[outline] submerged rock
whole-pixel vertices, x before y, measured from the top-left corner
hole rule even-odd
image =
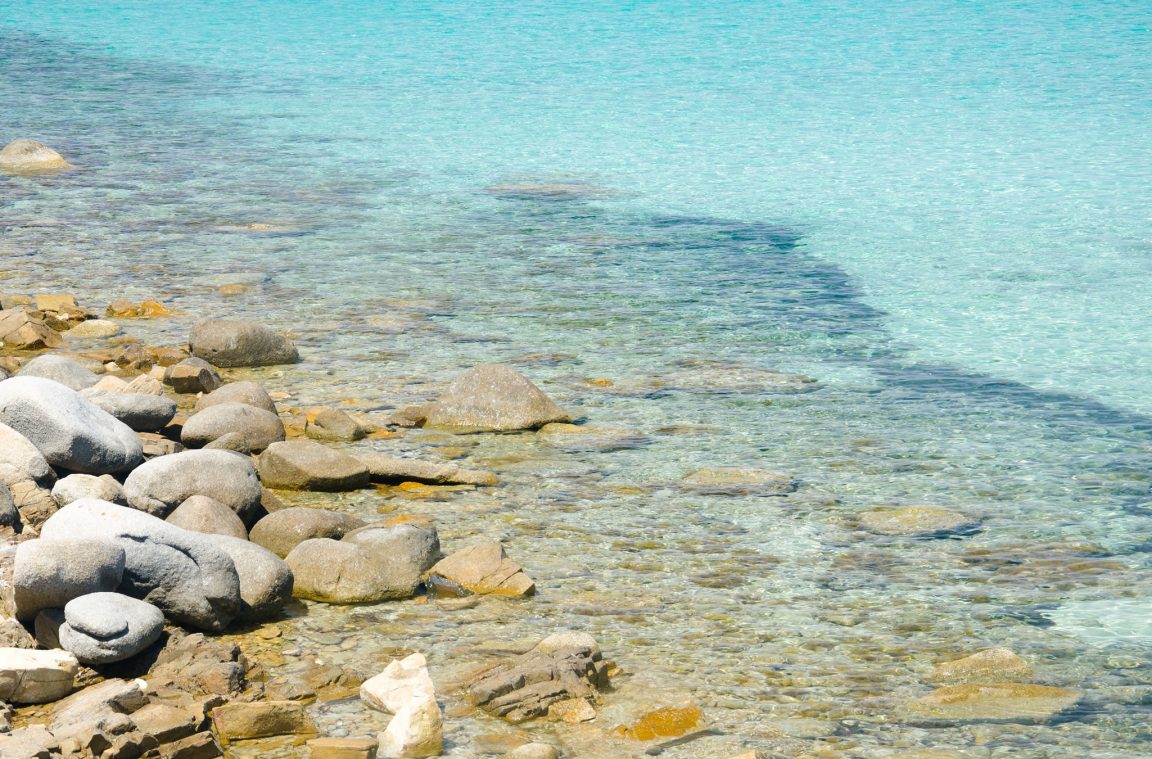
[[[972,683],[985,684],[1018,681],[1032,676],[1032,667],[1008,648],[995,648],[982,651],[960,659],[939,664],[928,679],[934,682],[949,684],[963,684]]]
[[[797,483],[791,476],[782,473],[752,468],[728,467],[698,469],[681,480],[681,486],[685,489],[708,495],[742,495],[771,496],[784,495],[796,491]]]
[[[398,457],[380,453],[359,454],[358,459],[368,467],[372,481],[386,483],[398,483],[407,481],[441,485],[467,485],[488,486],[497,485],[499,480],[496,474],[486,471],[464,469],[450,462],[432,462]]]
[[[221,367],[263,366],[294,363],[300,360],[299,352],[287,337],[255,322],[224,319],[208,319],[194,326],[190,335],[189,342],[192,354]]]
[[[38,173],[64,170],[74,168],[61,154],[44,144],[32,139],[17,139],[7,144],[0,151],[0,169],[13,173]]]
[[[1043,722],[1074,706],[1080,700],[1080,693],[1074,690],[1049,686],[1018,683],[997,684],[969,684],[945,686],[909,704],[909,710],[912,720],[922,722],[951,721]]]
[[[535,429],[551,422],[569,422],[571,417],[529,380],[510,367],[494,364],[486,364],[469,369],[454,380],[436,402],[425,409],[424,425],[428,427],[455,429],[463,431],[509,431]]]
[[[862,527],[874,533],[897,536],[922,536],[952,532],[973,527],[978,521],[960,513],[935,506],[912,506],[900,509],[867,511],[860,514],[859,519]]]
[[[337,409],[321,407],[308,409],[306,413],[306,422],[305,433],[308,437],[319,440],[342,441],[353,441],[362,439],[367,436],[367,430],[347,413]]]
[[[98,319],[92,319],[81,322],[70,329],[68,335],[79,338],[91,338],[96,339],[113,337],[119,335],[122,331],[121,327],[114,322],[108,320]]]

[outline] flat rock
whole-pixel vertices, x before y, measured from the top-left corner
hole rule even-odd
[[[248,540],[248,533],[243,522],[232,509],[216,500],[203,495],[194,495],[185,500],[166,518],[167,522],[187,530],[202,533],[224,535],[244,540]]]
[[[316,726],[304,710],[304,704],[292,701],[268,701],[251,703],[235,702],[212,709],[211,717],[215,734],[225,742],[283,735],[316,735]]]
[[[948,684],[964,684],[968,683],[985,684],[1011,682],[1029,678],[1032,674],[1032,667],[1008,648],[994,648],[978,652],[969,656],[937,665],[929,679],[933,682]]]
[[[509,367],[495,364],[484,364],[468,370],[456,378],[439,398],[425,410],[424,425],[428,427],[454,429],[462,431],[507,431],[535,429],[551,422],[570,422],[570,416],[522,374]]]
[[[164,614],[152,604],[116,593],[95,593],[73,599],[64,608],[64,624],[59,627],[57,634],[61,647],[74,654],[79,661],[88,664],[104,664],[124,660],[139,653],[156,641],[163,631]]]
[[[53,500],[61,507],[82,498],[95,498],[123,505],[127,505],[126,497],[122,487],[118,481],[110,475],[71,474],[58,480],[52,488],[51,492]]]
[[[366,486],[371,480],[366,466],[353,457],[315,442],[294,440],[273,443],[260,455],[257,466],[261,482],[267,487],[294,490],[335,491],[351,490]]]
[[[222,450],[194,450],[156,457],[132,471],[125,481],[124,488],[130,504],[135,508],[162,518],[167,517],[175,508],[194,495],[203,495],[222,503],[235,512],[245,524],[250,524],[260,510],[261,491],[255,468],[248,457]]]
[[[297,597],[330,603],[365,603],[408,598],[414,595],[420,584],[420,573],[412,565],[376,551],[369,546],[323,538],[306,540],[297,545],[285,558],[295,577],[293,594]]]
[[[221,535],[213,535],[208,539],[232,558],[240,580],[241,607],[237,617],[240,621],[250,623],[261,622],[275,617],[291,599],[294,583],[294,576],[288,564],[275,554],[256,544],[243,539]]]
[[[80,665],[75,656],[65,651],[41,651],[16,648],[0,648],[0,701],[23,704],[46,703],[58,700],[71,692]]]
[[[52,540],[38,539],[23,542],[17,547],[12,580],[16,617],[29,622],[43,609],[64,607],[69,601],[86,594],[117,590],[123,578],[126,558],[124,548],[114,541],[100,539],[90,534],[76,538]]]
[[[234,618],[240,607],[239,579],[232,559],[201,534],[184,530],[143,512],[94,499],[82,499],[66,506],[50,518],[41,529],[42,540],[93,538],[115,542],[125,549],[124,577],[117,591],[153,604],[175,622],[196,628],[217,631],[224,629]]]
[[[242,448],[249,452],[260,452],[271,444],[285,439],[284,425],[276,414],[242,403],[221,403],[212,405],[194,414],[184,423],[181,433],[181,441],[186,447],[195,448],[204,446],[225,435],[240,435]]]
[[[143,680],[129,680],[114,678],[86,688],[75,693],[53,705],[51,712],[52,720],[48,727],[54,732],[71,732],[79,725],[84,725],[116,715],[132,714],[144,706],[149,700],[145,692],[146,684]]]
[[[358,454],[359,460],[367,466],[372,481],[386,483],[396,483],[408,481],[440,485],[467,485],[490,486],[498,484],[499,479],[493,472],[464,469],[449,462],[431,462],[398,457],[380,453]]]
[[[527,596],[535,593],[535,583],[522,570],[521,566],[509,558],[499,542],[486,540],[468,548],[455,552],[433,566],[429,572],[431,583],[458,587],[475,594],[490,594],[510,596]]]
[[[305,433],[309,438],[332,441],[351,441],[360,440],[367,436],[367,431],[363,426],[347,413],[338,409],[323,407],[315,407],[307,410],[305,414],[306,425]]]
[[[99,381],[100,377],[76,361],[64,356],[53,354],[45,354],[37,357],[26,363],[15,376],[28,377],[38,377],[55,381],[75,391],[80,391],[94,385]]]
[[[58,171],[72,168],[71,164],[59,153],[46,145],[35,140],[22,138],[10,142],[0,150],[0,169],[12,173],[37,173]]]
[[[298,351],[287,337],[255,322],[224,319],[208,319],[195,325],[190,333],[189,343],[192,354],[221,367],[249,367],[296,363],[300,360]]]
[[[378,740],[374,738],[359,738],[325,737],[308,741],[309,759],[377,759]]]
[[[119,335],[122,331],[121,327],[114,322],[108,320],[98,319],[90,319],[77,324],[69,330],[69,335],[79,338],[85,338],[100,339],[113,337]]]
[[[56,477],[48,462],[36,446],[20,433],[5,424],[0,423],[0,481],[8,485],[23,481],[33,481],[50,485]]]
[[[281,557],[286,557],[297,545],[305,540],[316,538],[327,538],[338,539],[351,531],[364,526],[364,522],[355,516],[335,511],[302,507],[293,507],[272,512],[259,521],[250,532],[250,540]]]
[[[909,712],[914,721],[925,722],[965,722],[982,721],[1005,722],[1043,722],[1072,707],[1079,701],[1081,694],[1075,690],[1041,685],[1016,683],[996,684],[968,684],[945,686],[909,704]]]
[[[55,759],[60,756],[59,751],[59,741],[47,729],[40,725],[32,725],[0,735],[0,757],[11,757],[15,759]]]
[[[71,389],[51,380],[35,377],[13,377],[0,383],[0,420],[32,442],[50,464],[73,472],[99,474],[127,471],[139,465],[143,459],[141,442],[133,430]]]
[[[276,406],[266,390],[259,383],[252,381],[238,381],[225,384],[218,389],[199,398],[193,410],[199,412],[211,406],[226,403],[242,403],[275,414],[279,413]]]
[[[898,536],[928,536],[936,534],[953,532],[973,527],[978,521],[963,514],[936,506],[913,506],[899,509],[866,511],[859,515],[860,524],[864,529],[878,534]]]
[[[682,479],[681,485],[684,489],[707,495],[748,495],[767,496],[784,495],[796,491],[797,483],[793,478],[785,474],[761,469],[732,467],[701,468]]]
[[[140,432],[155,432],[163,429],[176,416],[177,406],[173,400],[164,396],[142,393],[95,391],[88,389],[81,393],[85,398],[134,430]]]

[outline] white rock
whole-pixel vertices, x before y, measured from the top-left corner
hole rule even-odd
[[[19,482],[31,480],[44,484],[49,484],[55,480],[55,475],[47,461],[34,444],[21,434],[5,424],[0,423],[0,482],[9,485]]]
[[[369,707],[382,711],[397,714],[407,704],[422,700],[435,700],[434,686],[428,672],[426,659],[423,654],[415,653],[402,660],[393,660],[382,672],[363,683],[360,690],[360,697]]]
[[[442,732],[442,717],[440,708],[434,698],[407,703],[397,713],[390,722],[384,732],[379,734],[379,743],[378,756],[388,759],[402,759],[439,756],[443,748]]]
[[[46,703],[60,699],[71,691],[79,665],[75,656],[65,651],[44,651],[13,648],[0,648],[0,700],[18,703]]]

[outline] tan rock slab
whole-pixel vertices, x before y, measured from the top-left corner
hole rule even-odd
[[[978,521],[964,514],[935,506],[918,505],[900,509],[867,511],[859,515],[860,524],[866,530],[883,535],[902,536],[926,535],[956,531],[973,525]]]
[[[953,685],[970,683],[987,684],[1019,681],[1032,676],[1032,668],[1027,662],[1007,648],[994,648],[982,651],[960,659],[939,664],[928,678],[933,682]]]
[[[314,722],[306,713],[302,704],[291,701],[268,701],[250,703],[234,702],[213,709],[211,715],[214,733],[225,743],[234,741],[283,735],[315,735],[317,731]]]
[[[957,721],[1043,722],[1075,705],[1082,695],[1075,690],[1035,684],[1006,683],[989,685],[967,684],[942,687],[908,705],[911,714],[918,721]]]
[[[58,700],[71,692],[79,666],[76,656],[61,650],[44,651],[15,648],[0,648],[0,701],[24,704],[46,703]]]
[[[306,743],[309,750],[309,759],[375,759],[377,755],[378,741],[373,738],[346,738],[326,737],[311,740]]]
[[[713,467],[697,470],[684,477],[680,485],[685,489],[709,495],[759,495],[764,496],[785,495],[796,490],[797,482],[787,474],[762,469],[734,467]]]
[[[490,540],[486,540],[473,546],[453,553],[433,566],[429,573],[434,581],[439,578],[473,593],[512,596],[527,596],[535,593],[535,582],[524,573],[519,565],[508,557],[500,543]]]

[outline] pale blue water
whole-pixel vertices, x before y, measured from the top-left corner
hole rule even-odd
[[[656,690],[685,688],[727,733],[680,755],[724,756],[764,738],[765,726],[819,718],[836,737],[819,739],[850,756],[889,756],[908,745],[1060,756],[1144,756],[1149,647],[1139,598],[1146,597],[1152,297],[1142,283],[1152,263],[1151,9],[1141,2],[575,3],[0,3],[0,140],[31,135],[57,147],[84,171],[47,178],[0,179],[4,290],[74,289],[90,302],[159,294],[182,311],[177,319],[132,327],[146,338],[180,343],[197,314],[239,310],[295,331],[309,361],[268,377],[310,402],[347,394],[372,410],[422,399],[457,370],[482,360],[511,360],[592,423],[644,432],[648,444],[622,451],[557,449],[520,438],[478,441],[469,458],[499,468],[509,482],[494,503],[451,502],[435,512],[448,537],[500,534],[547,590],[518,623],[479,614],[472,632],[449,626],[427,642],[442,657],[463,638],[531,637],[542,623],[584,626]],[[923,693],[931,663],[984,645],[1009,645],[1036,662],[1041,681],[1086,689],[1086,708],[1063,724],[988,735],[973,727],[918,729],[892,718],[900,701]],[[982,533],[955,542],[876,539],[853,529],[853,513],[876,505],[938,502],[986,517]],[[686,496],[668,485],[692,469],[720,463],[784,469],[804,480],[798,495],[780,500]],[[809,395],[701,391],[692,379],[718,369],[689,359],[808,373],[823,384]],[[486,187],[545,182],[589,190],[575,201],[485,192]],[[1111,648],[1084,622],[1117,598]],[[248,275],[262,284],[250,296],[223,301],[213,287]],[[610,615],[586,612],[615,598],[644,600]],[[277,233],[235,231],[251,222],[281,225]],[[688,436],[667,431],[682,423],[715,427]],[[642,495],[619,494],[620,484],[646,486]],[[616,381],[609,391],[585,381],[595,376]],[[473,727],[456,725],[462,751]]]

